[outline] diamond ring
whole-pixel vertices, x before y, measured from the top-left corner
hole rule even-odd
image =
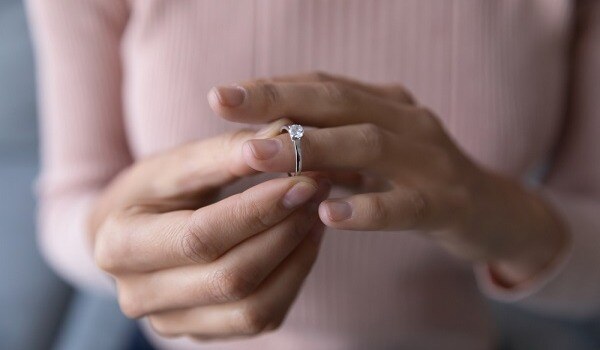
[[[296,176],[301,174],[302,168],[301,138],[303,137],[304,133],[303,126],[296,124],[292,124],[290,125],[286,125],[281,128],[281,132],[287,132],[290,136],[290,138],[294,146],[295,152],[295,172],[290,174],[288,171],[288,176]]]

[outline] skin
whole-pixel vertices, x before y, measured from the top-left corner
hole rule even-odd
[[[115,279],[121,310],[130,318],[148,317],[153,327],[164,336],[188,335],[198,339],[228,338],[254,335],[279,327],[316,258],[324,226],[318,221],[318,203],[328,195],[329,181],[312,174],[290,178],[278,178],[264,182],[223,200],[214,201],[219,189],[242,177],[257,173],[243,161],[241,149],[244,141],[259,136],[252,130],[242,130],[196,143],[188,144],[134,164],[113,180],[98,199],[89,219],[91,239],[97,265]],[[283,119],[262,130],[262,137],[277,134],[281,125],[288,122]]]
[[[279,327],[316,258],[322,225],[344,230],[379,231],[415,231],[427,236],[459,258],[488,265],[498,282],[510,288],[526,282],[552,263],[570,240],[560,218],[538,194],[524,188],[518,181],[494,173],[473,162],[452,140],[437,117],[401,86],[374,86],[343,77],[315,73],[246,82],[212,89],[207,98],[214,111],[227,120],[244,123],[275,123],[259,136],[248,130],[185,146],[136,164],[115,179],[103,194],[89,220],[98,265],[116,279],[122,311],[130,317],[148,316],[155,330],[166,336],[186,335],[199,339],[217,339],[255,335]],[[295,122],[314,129],[306,130],[302,140],[304,176],[267,181],[233,197],[214,202],[214,193],[225,184],[257,172],[292,172],[294,153],[288,134],[278,134],[282,116],[292,116]],[[290,209],[282,205],[285,194],[295,183],[302,183],[310,198]],[[330,187],[324,177],[355,189],[351,197],[324,200]]]
[[[231,121],[248,123],[272,121],[279,116],[293,116],[295,122],[320,129],[307,131],[303,139],[304,170],[323,171],[357,171],[368,174],[369,181],[386,181],[389,188],[375,192],[368,192],[341,199],[324,201],[319,208],[320,218],[327,226],[347,230],[417,230],[429,236],[456,256],[475,262],[487,262],[500,283],[510,286],[525,282],[550,264],[568,244],[569,238],[564,225],[552,208],[535,192],[525,189],[518,181],[494,173],[476,164],[455,144],[438,118],[427,108],[418,104],[409,92],[401,86],[375,86],[347,78],[317,72],[308,74],[253,81],[215,89],[211,105],[220,116]],[[289,171],[294,159],[293,149],[285,134],[266,140],[249,140],[243,147],[244,160],[254,169],[266,172]]]

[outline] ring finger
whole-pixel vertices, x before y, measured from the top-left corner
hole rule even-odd
[[[365,169],[374,170],[386,175],[394,175],[399,164],[409,172],[421,170],[428,165],[421,161],[433,151],[427,147],[421,147],[418,143],[398,137],[383,129],[372,124],[359,124],[330,128],[307,130],[301,140],[303,171],[339,170],[358,170]],[[242,146],[244,160],[255,170],[266,172],[291,172],[295,163],[295,151],[288,134],[284,134],[269,139],[248,141]]]

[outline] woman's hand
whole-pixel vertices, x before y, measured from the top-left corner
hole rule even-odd
[[[323,227],[318,221],[318,202],[324,199],[328,191],[328,183],[304,176],[270,180],[215,203],[209,204],[220,187],[238,178],[256,172],[245,164],[241,156],[241,147],[244,141],[256,137],[254,132],[246,130],[187,145],[137,163],[112,182],[101,197],[90,219],[95,258],[99,267],[113,276],[116,282],[120,306],[126,315],[133,318],[147,316],[157,332],[167,336],[187,335],[198,338],[224,338],[253,335],[277,327],[283,320],[316,257]],[[268,128],[266,135],[273,135],[282,122]]]
[[[496,267],[505,283],[512,284],[526,280],[548,264],[565,245],[565,234],[558,219],[539,197],[526,191],[517,183],[482,169],[464,154],[448,135],[439,119],[428,109],[416,104],[410,93],[398,86],[372,86],[345,78],[318,73],[244,83],[238,86],[215,88],[209,97],[213,109],[226,119],[239,122],[266,122],[282,116],[288,116],[301,125],[320,127],[306,132],[302,142],[304,171],[360,170],[388,182],[389,188],[380,192],[363,193],[321,203],[319,210],[320,218],[327,226],[350,230],[418,230],[426,233],[456,255],[475,261],[485,261]],[[243,149],[244,160],[254,169],[266,172],[289,172],[294,164],[294,152],[287,134],[268,139],[247,141]]]

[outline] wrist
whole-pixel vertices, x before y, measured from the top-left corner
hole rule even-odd
[[[570,238],[563,224],[549,211],[547,217],[538,221],[539,227],[531,229],[529,236],[517,250],[512,255],[495,259],[491,259],[488,263],[489,268],[495,280],[505,287],[510,287],[525,282],[534,278],[541,272],[546,270],[556,262],[569,245]],[[542,220],[546,220],[546,226]]]
[[[487,200],[492,203],[496,203],[495,209],[491,214],[496,216],[491,222],[499,223],[497,227],[488,227],[489,243],[489,253],[486,259],[490,272],[498,283],[506,287],[510,287],[524,282],[531,279],[552,265],[569,244],[569,236],[565,226],[558,214],[538,193],[524,188],[519,182],[493,175],[487,193],[491,195]]]

